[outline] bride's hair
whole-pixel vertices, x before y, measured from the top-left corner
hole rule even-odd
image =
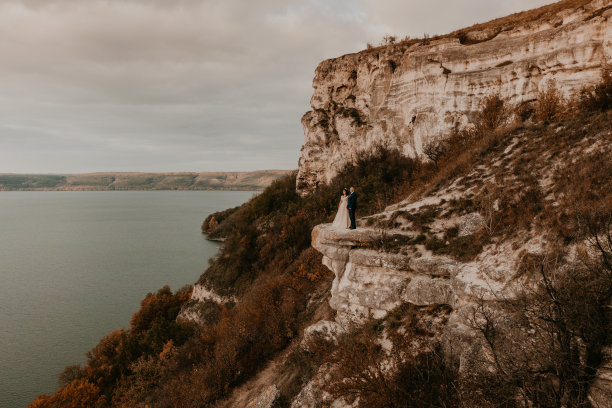
[[[343,191],[343,195],[347,195],[349,194],[349,190],[346,188],[345,188],[341,191]]]

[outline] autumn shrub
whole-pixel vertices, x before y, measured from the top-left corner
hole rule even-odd
[[[241,383],[259,370],[270,357],[285,347],[292,338],[296,335],[301,313],[304,309],[309,287],[310,277],[294,278],[284,275],[267,278],[253,286],[252,290],[234,307],[223,309],[219,323],[203,328],[199,335],[193,338],[181,349],[177,358],[186,370],[182,371],[183,375],[174,376],[155,393],[155,398],[161,401],[167,398],[182,400],[187,397],[192,399],[194,406],[207,405],[227,394],[231,388]],[[300,286],[296,280],[302,281]]]
[[[424,311],[409,305],[405,305],[394,310],[382,321],[375,321],[371,324],[339,338],[338,343],[331,351],[325,362],[330,368],[330,382],[324,386],[333,399],[342,398],[349,402],[359,398],[359,407],[429,407],[456,406],[456,391],[454,384],[458,377],[455,366],[444,358],[435,337],[431,324],[421,321]],[[431,308],[426,312],[434,315],[443,315],[450,310],[444,307],[435,309]],[[388,344],[384,345],[378,340],[383,331]]]
[[[484,218],[484,229],[489,237],[499,235],[510,234],[518,230],[530,230],[536,217],[540,215],[544,208],[544,194],[534,174],[524,172],[521,176],[518,184],[508,186],[490,182],[486,183],[475,198],[477,210]]]
[[[81,373],[81,366],[78,364],[65,367],[63,371],[58,375],[58,388],[61,389],[80,377]]]
[[[551,80],[543,87],[539,90],[536,103],[535,116],[538,121],[551,122],[561,119],[566,112],[566,106],[568,102],[557,87],[555,82]]]
[[[491,132],[506,124],[510,118],[512,111],[507,102],[503,99],[499,93],[495,93],[487,96],[483,99],[475,116],[475,128],[478,133],[482,133]]]
[[[132,317],[130,323],[131,330],[136,333],[140,333],[151,328],[155,321],[160,320],[174,320],[180,310],[181,305],[189,299],[191,295],[191,290],[185,288],[175,294],[174,295],[167,284],[155,293],[149,293],[141,302],[140,308]]]
[[[33,402],[28,405],[28,408],[101,408],[106,407],[106,403],[98,387],[94,384],[85,379],[76,379],[51,396],[41,395],[36,398]]]
[[[155,395],[152,390],[157,389],[172,375],[176,372],[176,357],[178,350],[171,339],[164,345],[163,349],[159,354],[151,355],[142,355],[130,364],[130,376],[124,376],[120,379],[112,396],[112,406],[123,407],[151,406],[157,402]]]
[[[208,215],[201,225],[201,232],[208,234],[208,238],[214,239],[223,238],[230,232],[227,229],[219,228],[220,224],[224,226],[228,226],[228,223],[222,224],[225,220],[236,212],[241,206],[239,206],[232,208],[221,211]]]
[[[308,248],[300,254],[300,257],[295,265],[293,270],[291,271],[293,276],[300,279],[306,279],[311,283],[318,283],[332,277],[332,273],[327,267],[323,265],[322,258],[323,257],[321,253],[313,248]]]
[[[604,111],[612,109],[612,76],[610,70],[602,70],[602,77],[600,83],[592,87],[588,87],[582,90],[580,94],[579,101],[581,108],[585,111]]]
[[[478,160],[487,154],[497,151],[508,142],[507,134],[502,128],[489,132],[480,132],[475,129],[466,128],[457,131],[453,131],[450,136],[446,139],[447,147],[438,161],[438,165],[431,167],[423,166],[421,171],[415,178],[419,181],[414,185],[410,186],[412,191],[420,187],[422,194],[425,194],[439,188],[443,185],[460,176],[468,174]]]
[[[174,293],[166,286],[155,293],[148,294],[142,302],[140,310],[133,315],[130,330],[119,329],[108,334],[92,349],[87,354],[87,363],[83,367],[75,366],[67,367],[60,376],[60,387],[56,393],[49,397],[41,397],[33,403],[37,407],[101,407],[109,404],[119,382],[133,374],[134,362],[160,354],[169,343],[180,347],[193,333],[193,328],[187,322],[177,322],[176,318],[182,306],[189,298],[191,291],[188,286]]]
[[[611,151],[594,151],[579,158],[574,163],[567,163],[559,167],[554,175],[556,195],[560,197],[560,205],[556,208],[550,209],[548,217],[551,223],[550,227],[568,242],[580,240],[592,234],[603,225],[612,212],[612,191],[609,187],[612,183],[612,162],[610,158]]]
[[[467,262],[473,260],[477,255],[481,253],[483,248],[490,240],[489,236],[484,229],[482,229],[473,234],[465,236],[448,238],[449,239],[448,244],[443,252],[462,262]]]
[[[282,389],[284,395],[289,399],[293,399],[301,390],[315,375],[320,368],[337,347],[336,343],[333,338],[327,337],[320,333],[314,333],[302,342],[292,344],[281,368],[281,375],[289,380]]]

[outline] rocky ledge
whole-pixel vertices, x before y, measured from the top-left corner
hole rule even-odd
[[[381,230],[362,228],[355,230],[336,230],[329,224],[323,224],[314,228],[312,235],[312,245],[324,255],[323,262],[336,275],[331,290],[330,306],[337,310],[337,322],[345,327],[353,323],[359,323],[371,318],[382,318],[389,311],[403,303],[410,303],[418,305],[441,304],[455,304],[455,298],[452,287],[451,276],[457,267],[457,263],[447,257],[417,257],[402,254],[382,252],[366,248],[382,236]]]

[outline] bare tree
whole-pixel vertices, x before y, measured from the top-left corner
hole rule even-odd
[[[423,146],[423,154],[429,158],[434,164],[437,168],[440,158],[448,151],[448,144],[446,140],[440,137],[437,137],[432,139]]]

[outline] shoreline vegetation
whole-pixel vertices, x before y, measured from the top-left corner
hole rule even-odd
[[[168,172],[164,173],[134,172],[103,172],[76,174],[32,174],[0,173],[0,191],[104,191],[127,190],[217,190],[244,191],[263,190],[275,180],[288,174],[292,170],[260,170],[262,171],[239,172]]]

